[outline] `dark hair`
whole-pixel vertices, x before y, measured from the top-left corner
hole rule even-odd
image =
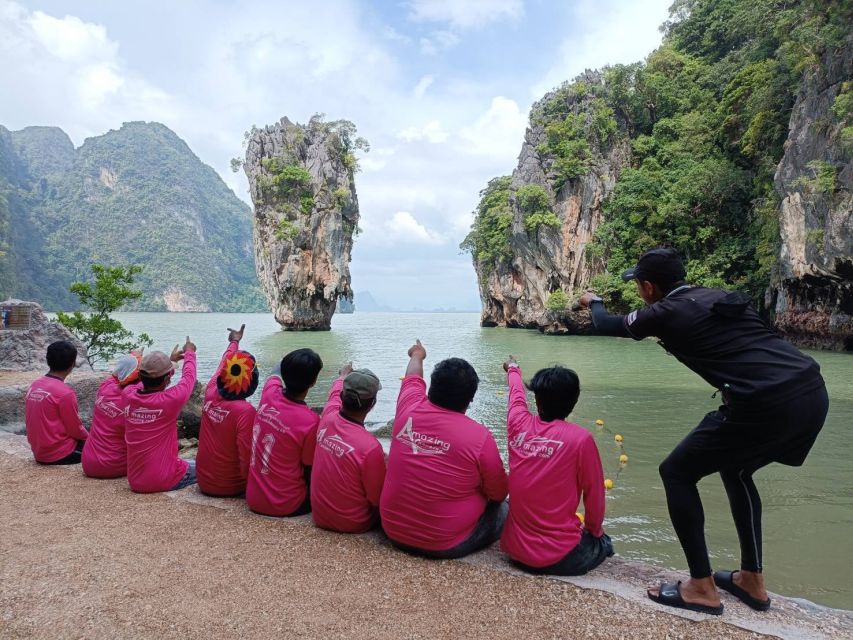
[[[527,386],[535,394],[540,418],[546,421],[565,419],[574,409],[580,394],[580,385],[578,376],[573,370],[560,366],[554,366],[549,368],[538,370]]]
[[[306,391],[315,384],[317,377],[323,366],[320,356],[311,349],[305,348],[295,350],[285,355],[281,362],[280,371],[285,387],[285,391],[290,394],[300,394]]]
[[[155,389],[162,385],[165,381],[168,376],[172,375],[172,372],[169,372],[160,376],[154,377],[148,377],[144,375],[140,374],[139,378],[145,390]]]
[[[75,365],[78,354],[76,347],[70,342],[65,340],[61,340],[52,343],[48,346],[46,354],[46,360],[50,369],[54,371],[65,371],[70,369]]]
[[[473,399],[477,390],[479,379],[475,370],[465,359],[455,358],[449,358],[437,363],[431,375],[428,397],[433,404],[454,411],[464,413]]]
[[[359,413],[367,409],[368,411],[372,409],[376,402],[376,397],[367,400],[358,398],[358,395],[352,392],[349,393],[341,392],[342,408],[345,410],[355,413]]]

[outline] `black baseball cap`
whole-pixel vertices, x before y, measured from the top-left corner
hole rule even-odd
[[[647,281],[661,285],[667,285],[683,280],[687,275],[681,258],[675,250],[670,248],[656,248],[645,252],[638,261],[637,265],[624,271],[621,276],[625,282],[635,279]]]

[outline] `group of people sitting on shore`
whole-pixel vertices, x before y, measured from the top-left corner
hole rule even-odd
[[[610,538],[604,533],[605,489],[600,457],[592,434],[567,420],[579,397],[578,375],[560,365],[538,371],[526,386],[535,394],[536,413],[530,413],[520,367],[512,356],[504,363],[509,389],[507,432],[509,475],[506,471],[490,429],[465,415],[478,388],[478,374],[467,361],[451,357],[435,365],[428,390],[422,369],[427,352],[419,340],[408,350],[409,361],[398,397],[389,454],[364,425],[382,387],[375,373],[344,364],[332,385],[320,416],[304,402],[324,364],[312,349],[298,349],[283,356],[279,375],[266,380],[257,409],[246,400],[257,390],[259,375],[255,357],[240,348],[244,327],[229,331],[227,348],[205,390],[197,458],[185,461],[178,456],[177,420],[196,383],[196,348],[189,338],[169,355],[161,352],[122,355],[97,392],[90,431],[85,429],[79,416],[75,391],[63,381],[73,371],[77,353],[72,343],[53,342],[47,350],[49,373],[33,382],[26,399],[27,436],[36,460],[43,464],[81,464],[85,475],[95,478],[127,477],[131,490],[142,493],[173,491],[197,483],[201,493],[221,497],[244,496],[250,510],[266,516],[287,517],[310,513],[317,527],[344,533],[362,533],[380,526],[395,547],[412,554],[439,559],[459,558],[498,541],[513,562],[529,572],[568,575],[585,574],[614,553]],[[177,362],[184,361],[179,382],[170,386]],[[576,513],[583,500],[584,518]]]

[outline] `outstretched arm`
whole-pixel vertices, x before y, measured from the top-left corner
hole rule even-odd
[[[625,319],[623,315],[616,315],[608,314],[604,306],[603,300],[591,291],[586,291],[578,301],[578,305],[582,308],[589,308],[592,313],[592,321],[598,335],[602,335],[627,338],[632,337],[628,332],[625,325]]]
[[[502,366],[507,373],[507,380],[509,387],[507,427],[508,435],[511,437],[530,415],[528,407],[526,393],[521,373],[521,370],[514,356],[510,355],[508,359]]]

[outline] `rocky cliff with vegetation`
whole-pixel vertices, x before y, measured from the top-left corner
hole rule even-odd
[[[251,236],[251,210],[232,192],[212,168],[202,163],[176,134],[159,123],[130,122],[104,135],[87,139],[77,150],[63,130],[52,127],[30,127],[12,133],[0,125],[0,298],[8,296],[37,300],[50,310],[74,309],[78,301],[67,289],[74,280],[88,280],[93,261],[113,265],[139,264],[145,267],[138,281],[144,296],[131,307],[138,310],[257,311],[265,307],[255,276]]]
[[[356,135],[355,127],[348,121],[325,122],[321,116],[314,116],[305,127],[284,118],[277,124],[249,131],[243,167],[248,178],[254,209],[254,247],[258,278],[277,321],[287,330],[328,330],[339,299],[352,300],[349,265],[354,236],[358,230],[359,212],[354,179],[358,166],[354,153],[358,149],[367,149],[367,143]]]
[[[849,37],[845,46],[838,50],[825,52],[820,64],[808,72],[793,109],[784,155],[777,169],[775,178],[777,191],[781,200],[780,215],[781,249],[768,298],[769,308],[779,329],[800,343],[816,347],[853,351],[853,194],[853,168],[850,161],[853,139],[850,115],[853,105],[853,38]]]
[[[484,325],[535,326],[554,332],[583,331],[585,325],[568,308],[581,289],[590,285],[606,298],[610,309],[623,311],[641,303],[631,285],[622,283],[617,275],[649,247],[671,245],[683,252],[690,282],[745,291],[782,332],[804,345],[850,348],[851,227],[850,218],[850,26],[853,16],[850,3],[804,0],[781,4],[775,0],[677,0],[673,5],[662,45],[642,62],[589,72],[546,96],[533,107],[519,163],[511,177],[494,178],[484,190],[463,248],[470,251],[479,277]]]

